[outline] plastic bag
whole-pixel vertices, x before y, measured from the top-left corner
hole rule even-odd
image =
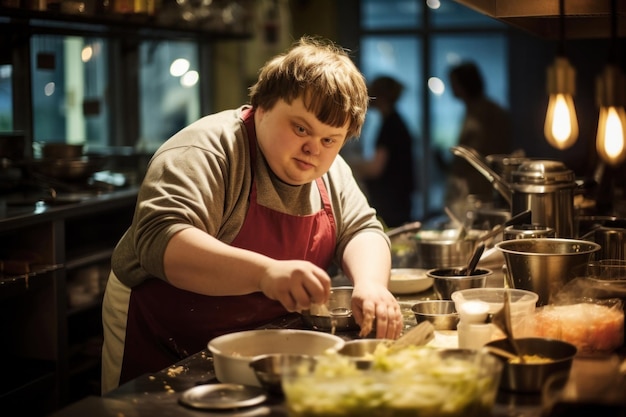
[[[588,278],[575,278],[563,287],[549,305],[542,306],[537,308],[526,324],[527,336],[554,338],[574,344],[578,348],[578,352],[587,354],[612,352],[624,344],[624,300],[614,297],[614,291],[609,288],[612,284]]]

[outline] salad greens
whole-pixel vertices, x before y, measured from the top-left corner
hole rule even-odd
[[[357,416],[390,417],[415,416],[424,417],[482,417],[490,415],[496,397],[502,364],[497,359],[485,353],[463,350],[439,350],[428,347],[410,346],[400,350],[389,351],[382,343],[373,355],[370,369],[358,369],[351,358],[335,353],[328,353],[318,358],[316,366],[312,369],[299,368],[287,370],[283,378],[283,387],[290,417],[348,417]]]

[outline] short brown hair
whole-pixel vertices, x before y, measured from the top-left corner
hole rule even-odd
[[[359,136],[365,117],[369,100],[365,79],[348,55],[348,51],[327,40],[305,36],[295,43],[288,51],[269,60],[260,70],[258,80],[250,89],[250,101],[253,107],[272,108],[280,98],[289,103],[301,96],[308,111],[312,111],[321,122],[334,127],[341,127],[348,123],[347,139]]]

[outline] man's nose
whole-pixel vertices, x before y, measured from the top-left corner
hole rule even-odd
[[[319,143],[315,140],[307,140],[303,146],[303,149],[306,154],[313,155],[318,155],[319,153],[319,147],[320,149]]]

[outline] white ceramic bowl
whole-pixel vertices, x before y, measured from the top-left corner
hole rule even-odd
[[[343,347],[345,342],[342,338],[327,333],[309,330],[287,329],[267,329],[236,332],[220,336],[213,339],[208,343],[208,349],[213,354],[216,378],[223,383],[233,383],[254,386],[261,386],[253,370],[250,366],[250,362],[255,358],[262,355],[282,353],[315,356],[322,354],[329,349],[337,351]]]
[[[427,270],[419,268],[395,268],[391,270],[390,280],[388,287],[393,294],[410,294],[424,291],[432,287],[434,280],[426,275]]]

